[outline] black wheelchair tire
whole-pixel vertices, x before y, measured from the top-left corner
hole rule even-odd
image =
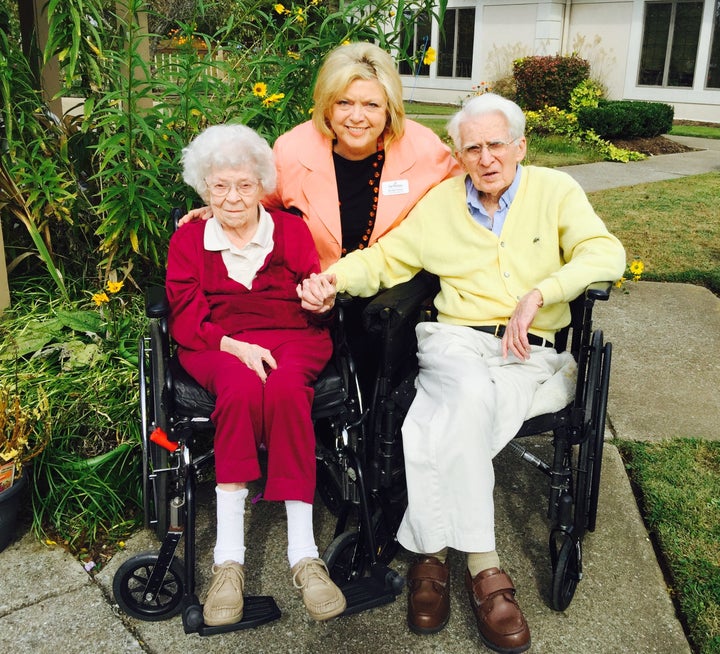
[[[559,535],[553,533],[550,538],[551,558],[553,562],[553,567],[551,604],[553,609],[557,611],[564,611],[572,601],[578,583],[580,579],[581,551],[581,543],[569,534],[564,532]],[[558,551],[556,539],[561,537],[562,543]]]
[[[607,380],[604,380],[604,373],[607,368],[602,331],[596,330],[592,336],[585,390],[585,398],[586,416],[584,422],[585,433],[579,447],[576,492],[577,490],[575,527],[582,533],[587,530],[594,530],[598,503],[600,474],[604,441],[605,415],[607,403]]]
[[[137,619],[145,621],[160,621],[168,619],[176,615],[181,611],[184,588],[184,567],[181,560],[174,558],[164,579],[156,600],[148,603],[143,595],[145,586],[158,559],[158,553],[149,552],[137,555],[122,564],[115,574],[113,580],[113,594],[116,602],[125,613]]]
[[[326,549],[322,557],[327,566],[331,578],[338,586],[342,586],[363,576],[367,561],[363,547],[359,542],[359,531],[345,531],[335,538]]]

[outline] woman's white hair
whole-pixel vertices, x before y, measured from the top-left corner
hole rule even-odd
[[[522,109],[514,102],[496,94],[490,93],[485,93],[469,100],[450,120],[447,125],[447,131],[453,142],[456,151],[460,151],[463,146],[460,136],[460,129],[465,120],[478,116],[490,114],[500,114],[504,116],[508,124],[510,140],[518,139],[524,135],[526,120]]]
[[[261,183],[264,195],[273,192],[276,186],[276,172],[273,153],[267,141],[248,126],[237,124],[223,124],[209,127],[199,134],[182,150],[183,180],[192,187],[204,201],[208,201],[209,197],[206,179],[215,170],[226,168],[246,168],[254,174]]]

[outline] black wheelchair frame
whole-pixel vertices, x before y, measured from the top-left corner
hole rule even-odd
[[[332,577],[347,597],[346,615],[391,602],[403,591],[404,579],[389,566],[398,550],[396,534],[407,503],[400,427],[415,393],[414,381],[417,373],[415,326],[419,320],[432,319],[431,301],[438,289],[437,278],[422,272],[409,282],[383,292],[362,313],[367,332],[374,335],[381,351],[372,397],[362,396],[352,352],[345,337],[344,306],[350,299],[340,300],[334,330],[335,354],[315,384],[313,415],[317,440],[318,494],[337,519],[334,537],[323,556]],[[210,627],[203,624],[202,608],[195,590],[195,498],[197,481],[213,462],[211,415],[215,400],[177,364],[167,326],[168,304],[163,287],[149,289],[146,299],[148,333],[139,340],[140,403],[143,464],[143,505],[146,525],[163,541],[159,550],[132,557],[119,568],[113,581],[114,598],[125,612],[141,620],[165,620],[181,611],[185,632],[206,635],[254,627],[277,619],[281,613],[272,596],[246,596],[243,620],[233,625]],[[609,299],[610,283],[595,284],[571,303],[572,323],[556,335],[556,349],[563,352],[568,346],[579,367],[574,401],[563,410],[527,420],[508,447],[549,477],[550,556],[553,573],[551,600],[554,610],[566,609],[582,576],[582,537],[595,529],[612,345],[603,341],[602,331],[591,328],[594,301]],[[553,461],[547,464],[517,442],[524,436],[553,432]],[[179,542],[184,541],[184,563],[175,555]]]
[[[379,334],[383,349],[374,396],[360,432],[349,451],[341,449],[334,459],[326,455],[323,464],[341,466],[343,457],[357,461],[352,467],[352,480],[359,479],[343,496],[334,539],[323,555],[334,579],[344,590],[365,582],[366,571],[378,560],[389,564],[399,547],[395,537],[405,508],[406,497],[403,478],[401,428],[403,419],[415,394],[416,359],[407,355],[408,350],[415,351],[414,327],[418,320],[433,319],[427,302],[438,290],[437,279],[422,274],[410,282],[384,292],[368,305],[364,314],[367,331]],[[587,531],[595,531],[612,352],[612,343],[605,343],[602,330],[593,328],[592,314],[595,302],[608,300],[612,283],[599,281],[571,302],[571,323],[556,334],[555,349],[560,353],[569,349],[578,366],[574,397],[571,403],[559,411],[527,419],[507,447],[549,478],[549,494],[547,516],[550,527],[549,549],[552,574],[551,607],[560,612],[569,606],[582,575],[582,540]],[[546,462],[519,443],[523,437],[552,433],[553,453],[551,462]],[[358,509],[357,527],[348,529],[348,514],[353,506]]]

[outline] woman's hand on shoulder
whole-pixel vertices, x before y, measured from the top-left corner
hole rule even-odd
[[[301,301],[302,308],[313,313],[325,313],[333,308],[337,292],[336,287],[336,278],[334,274],[313,274],[297,286],[297,294]]]
[[[205,206],[200,208],[192,209],[186,214],[178,221],[178,227],[197,219],[207,220],[213,216],[212,211],[209,206]]]
[[[223,336],[220,345],[220,350],[234,355],[248,367],[256,373],[263,383],[267,380],[268,372],[277,368],[277,363],[269,350],[258,345],[237,340],[227,336]]]

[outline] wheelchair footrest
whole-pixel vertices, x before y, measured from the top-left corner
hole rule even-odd
[[[197,629],[197,633],[202,636],[207,636],[252,628],[271,622],[281,617],[281,612],[277,604],[272,596],[245,596],[244,603],[243,617],[239,622],[227,625],[217,626],[208,626],[203,623]]]
[[[371,576],[356,579],[340,587],[345,596],[347,603],[346,609],[342,615],[350,615],[393,602],[398,594],[384,582]]]

